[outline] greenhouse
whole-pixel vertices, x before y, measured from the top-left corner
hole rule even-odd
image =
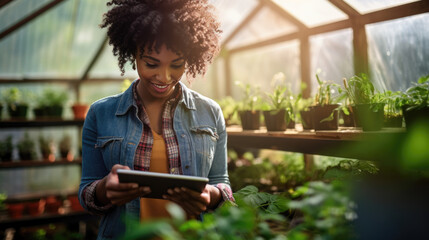
[[[63,0],[0,0],[0,239],[366,239],[425,239],[429,197],[429,23],[429,0],[235,0],[175,1],[123,0],[105,1]]]

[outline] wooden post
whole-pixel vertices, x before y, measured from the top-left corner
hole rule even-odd
[[[311,87],[310,62],[310,49],[309,38],[307,34],[306,36],[302,36],[300,39],[300,56],[301,68],[300,66],[301,74],[301,81],[307,85],[307,87],[303,92],[303,98],[309,98],[311,95]]]
[[[233,83],[231,79],[230,60],[230,56],[229,52],[225,51],[224,50],[222,56],[224,57],[224,61],[225,67],[224,65],[225,75],[225,92],[226,96],[232,96],[232,87]]]
[[[353,32],[353,38],[354,60],[354,66],[355,74],[366,73],[364,74],[369,74],[368,48],[367,38],[366,34],[365,25],[360,23],[360,21],[352,20]]]

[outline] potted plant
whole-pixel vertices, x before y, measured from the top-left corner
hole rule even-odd
[[[24,137],[19,141],[17,145],[18,149],[18,152],[21,160],[34,160],[36,156],[35,145],[35,141],[32,139],[30,137],[27,131],[24,135]]]
[[[12,141],[12,136],[9,135],[7,138],[1,141],[0,142],[0,160],[3,162],[10,162],[12,159],[12,152],[13,148]]]
[[[0,102],[0,120],[2,118],[3,104],[4,103]]]
[[[264,117],[266,126],[268,131],[284,131],[287,127],[294,128],[295,124],[294,120],[293,107],[291,103],[290,97],[293,98],[288,90],[288,88],[283,84],[284,78],[284,74],[280,72],[274,75],[271,83],[274,89],[272,93],[265,93],[268,100],[263,107],[264,111],[263,112]]]
[[[67,200],[70,202],[70,206],[72,211],[84,211],[84,210],[79,201],[78,196],[79,195],[74,194],[72,195],[67,196]]]
[[[7,205],[8,210],[10,218],[14,219],[18,219],[22,217],[24,210],[25,206],[24,203],[11,203]]]
[[[377,92],[371,81],[369,79],[366,74],[361,74],[361,76],[354,76],[348,80],[346,79],[343,80],[345,90],[353,105],[353,111],[355,115],[355,120],[356,126],[362,127],[363,131],[374,131],[379,130],[383,127],[384,117],[384,105],[385,105],[382,101],[381,95]]]
[[[340,108],[339,115],[340,125],[344,127],[356,127],[354,113],[351,99],[347,93],[347,91],[343,91],[343,89],[341,89],[342,94],[340,98],[342,103]],[[347,79],[343,77],[343,82],[347,81]]]
[[[303,130],[309,130],[313,129],[313,121],[311,109],[314,102],[314,98],[299,98],[297,102],[297,111],[298,115],[297,118],[300,122],[302,126]]]
[[[261,101],[259,93],[259,88],[253,87],[249,84],[245,84],[245,85],[240,82],[235,82],[243,91],[244,95],[242,101],[238,105],[238,110],[239,116],[243,130],[258,130],[260,127],[260,101]]]
[[[401,92],[399,91],[394,92],[390,91],[384,91],[384,92],[380,94],[382,99],[383,100],[380,101],[385,102],[384,113],[384,127],[398,128],[402,128],[403,117],[401,108],[400,103]]]
[[[45,208],[46,200],[42,198],[37,200],[27,202],[26,205],[27,212],[28,212],[30,216],[38,216],[40,215],[44,212]]]
[[[24,99],[22,95],[22,93],[19,89],[15,87],[10,87],[12,88],[5,89],[3,92],[3,98],[6,103],[9,115],[11,118],[20,119],[26,119],[27,115],[28,108],[28,104]]]
[[[62,205],[61,201],[55,196],[51,196],[53,195],[46,197],[46,206],[45,204],[46,211],[47,213],[56,214],[58,213],[59,209]]]
[[[422,77],[418,79],[417,83],[415,83],[403,93],[401,94],[400,103],[399,103],[402,108],[405,121],[407,129],[418,121],[428,121],[429,115],[429,75]]]
[[[341,90],[340,86],[330,81],[320,80],[319,76],[316,73],[316,78],[319,85],[318,90],[315,97],[315,104],[312,109],[313,125],[315,130],[338,130],[338,110],[340,106],[338,102],[338,98],[332,95],[337,89],[338,97]]]
[[[84,103],[78,102],[77,102],[72,105],[72,110],[74,115],[74,119],[79,120],[84,120],[89,109],[89,105]]]
[[[74,156],[73,155],[71,152],[71,137],[68,135],[64,135],[62,139],[60,140],[59,145],[60,155],[62,159],[65,159],[69,161],[72,161]]]
[[[49,88],[43,90],[43,92],[41,96],[42,99],[40,100],[38,108],[42,109],[45,111],[44,113],[46,117],[53,118],[62,118],[62,117],[64,106],[68,99],[68,94],[64,91],[56,90]]]
[[[217,101],[222,110],[225,121],[226,126],[239,125],[240,121],[237,116],[238,104],[232,97],[228,96]]]
[[[45,138],[44,136],[39,136],[39,143],[42,156],[45,161],[49,161],[51,162],[55,161],[55,147],[54,143],[52,139]]]

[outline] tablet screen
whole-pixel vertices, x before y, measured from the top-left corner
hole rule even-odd
[[[209,179],[208,178],[191,176],[183,175],[178,175],[161,173],[141,171],[121,169],[118,169],[117,171],[120,183],[137,183],[141,186],[149,186],[151,189],[151,193],[143,197],[152,198],[157,198],[162,199],[162,195],[166,194],[168,189],[171,189],[177,187],[184,187],[200,192],[202,192]]]

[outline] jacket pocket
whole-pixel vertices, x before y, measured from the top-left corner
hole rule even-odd
[[[107,168],[110,169],[116,164],[120,164],[121,147],[123,139],[122,137],[114,137],[108,136],[110,137],[98,137],[97,140],[95,147],[96,148],[100,149],[102,153],[103,159]]]
[[[211,166],[215,152],[216,148],[217,141],[219,138],[215,128],[210,126],[199,126],[197,127],[193,127],[190,129],[193,134],[193,138],[194,148],[197,158],[197,163],[201,163],[201,170],[202,176],[208,176]]]

